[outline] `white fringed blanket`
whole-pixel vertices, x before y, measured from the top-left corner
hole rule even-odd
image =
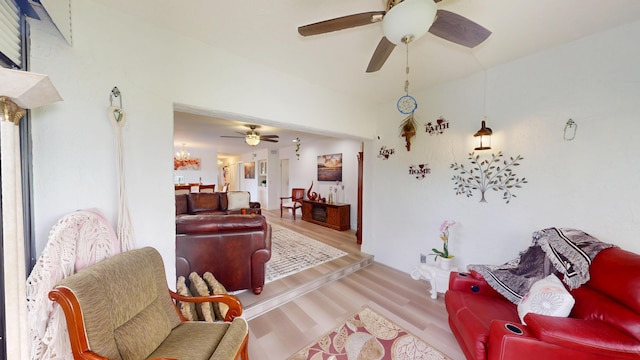
[[[48,242],[29,276],[27,280],[27,303],[29,332],[31,339],[31,360],[65,360],[73,358],[65,319],[61,308],[55,303],[48,299],[48,292],[55,286],[58,281],[71,275],[82,269],[120,252],[120,247],[115,233],[111,224],[100,211],[93,209],[82,211],[76,211],[61,218],[51,231],[49,235]]]
[[[604,243],[584,232],[576,229],[547,228],[533,233],[531,246],[509,262],[501,265],[469,265],[467,269],[476,271],[484,277],[488,284],[510,301],[517,304],[535,282],[542,279],[552,273],[563,274],[561,277],[570,289],[575,289],[590,280],[589,267],[592,261],[601,250],[615,246],[612,244]]]

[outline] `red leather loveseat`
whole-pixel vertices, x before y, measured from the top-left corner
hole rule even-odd
[[[617,248],[610,248],[601,251],[594,259],[589,269],[591,280],[570,292],[576,301],[568,318],[554,317],[529,313],[524,318],[527,325],[521,324],[517,311],[517,306],[506,299],[489,286],[479,273],[451,273],[448,292],[444,295],[451,328],[467,359],[511,359],[526,360],[559,359],[640,359],[640,255]]]

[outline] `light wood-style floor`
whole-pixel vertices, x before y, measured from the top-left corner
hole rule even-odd
[[[442,293],[435,300],[430,298],[428,282],[414,280],[407,274],[375,262],[370,265],[342,278],[333,281],[250,319],[249,357],[253,360],[284,360],[334,328],[365,305],[378,312],[439,350],[452,359],[465,359],[449,328]],[[285,214],[281,220],[279,210],[263,211],[269,222],[281,225],[350,253],[339,261],[357,260],[368,255],[360,253],[353,230],[340,232],[303,221],[299,217],[294,221],[290,214]],[[289,277],[266,284],[263,294],[257,296],[248,292],[238,295],[243,304],[256,304],[263,295],[267,298],[274,288],[293,286],[302,281],[312,280],[313,276],[321,276],[338,265],[331,262]]]

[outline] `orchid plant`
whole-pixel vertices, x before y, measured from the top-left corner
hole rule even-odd
[[[430,255],[435,255],[436,260],[438,256],[444,258],[453,258],[454,256],[449,253],[448,241],[449,237],[449,228],[457,222],[450,220],[444,220],[440,227],[440,237],[443,242],[443,250],[441,251],[435,248],[432,249],[433,253]]]

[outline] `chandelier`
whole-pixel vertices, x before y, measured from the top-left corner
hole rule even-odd
[[[250,133],[245,136],[245,141],[248,145],[253,146],[255,146],[259,144],[260,142],[260,137],[257,133],[253,132]]]
[[[178,152],[176,154],[176,159],[179,160],[183,161],[191,159],[190,158],[190,153],[186,151],[185,145],[183,142],[182,147],[182,149]]]

